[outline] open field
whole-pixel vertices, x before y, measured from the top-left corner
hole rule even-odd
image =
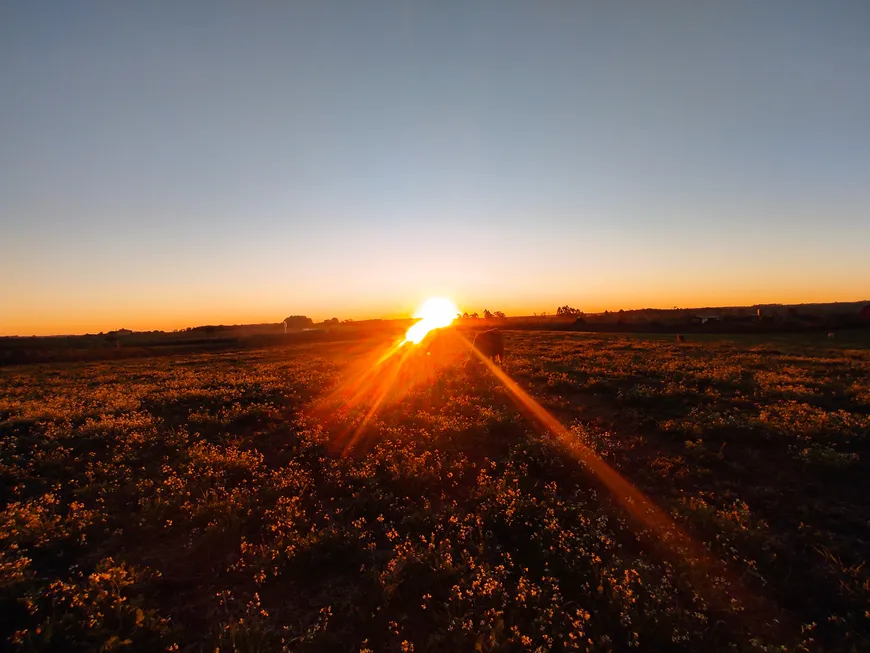
[[[305,343],[232,352],[189,353],[125,360],[0,368],[0,637],[20,650],[385,651],[665,650],[700,651],[870,651],[870,571],[863,565],[870,549],[870,344],[867,330],[828,339],[819,335],[699,337],[679,346],[672,337],[507,331],[507,375],[540,404],[525,403],[492,373],[462,367],[467,354],[457,339],[429,356],[393,357],[376,367],[383,341]],[[662,510],[658,516],[612,489],[611,467]],[[541,410],[565,428],[542,427]]]

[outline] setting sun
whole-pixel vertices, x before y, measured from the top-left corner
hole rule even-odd
[[[418,310],[414,316],[420,320],[408,329],[404,342],[420,343],[431,330],[450,326],[459,314],[457,307],[450,299],[435,297],[427,300]]]

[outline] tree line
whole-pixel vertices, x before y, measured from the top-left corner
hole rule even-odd
[[[494,311],[492,312],[487,309],[484,309],[482,319],[488,320],[495,319],[506,319],[505,313],[501,311]],[[481,315],[476,312],[471,313],[465,312],[460,316],[462,320],[470,320],[481,319]]]

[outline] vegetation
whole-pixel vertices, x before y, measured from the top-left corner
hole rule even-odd
[[[284,319],[283,322],[284,326],[288,329],[302,329],[311,327],[314,323],[310,317],[299,315],[293,315]]]
[[[485,308],[482,315],[482,319],[487,320],[499,320],[503,321],[507,319],[507,317],[505,313],[501,311],[490,311]],[[476,320],[481,319],[481,316],[476,312],[469,314],[468,312],[464,312],[460,317],[461,320]]]
[[[8,367],[0,371],[0,631],[5,647],[21,650],[422,651],[631,650],[870,651],[870,575],[864,565],[870,528],[870,351],[865,337],[705,340],[568,333],[507,331],[507,373],[568,430],[560,434],[537,428],[528,411],[494,375],[467,373],[463,347],[439,349],[437,356],[410,356],[400,370],[389,359],[380,375],[365,376],[380,353],[378,341],[302,342],[278,347],[109,361]],[[662,539],[633,517],[590,470],[591,449],[673,518],[704,553],[696,555]]]
[[[832,331],[851,329],[870,328],[870,302],[852,302],[850,303],[812,304],[792,306],[774,305],[688,309],[646,309],[588,314],[576,312],[577,321],[570,327],[576,330],[596,332],[637,332],[646,333],[665,332],[726,333],[766,333]],[[574,309],[566,306],[557,310],[558,315],[569,316]]]

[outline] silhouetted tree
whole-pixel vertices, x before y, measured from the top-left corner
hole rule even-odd
[[[493,314],[494,317],[498,319],[506,319],[506,316],[504,312],[500,311],[495,311]]]
[[[479,317],[478,313],[475,312],[470,315],[470,319],[479,319]]]
[[[493,315],[488,309],[484,309],[483,313],[484,319],[490,320],[493,317]]]
[[[470,316],[468,312],[467,311],[462,314],[462,318],[463,320],[467,320],[470,319]]]
[[[583,315],[583,313],[581,310],[568,306],[570,305],[565,305],[557,308],[556,314],[559,316],[576,317]]]
[[[302,329],[310,327],[313,325],[313,320],[307,316],[297,315],[287,317],[283,321],[285,331]]]

